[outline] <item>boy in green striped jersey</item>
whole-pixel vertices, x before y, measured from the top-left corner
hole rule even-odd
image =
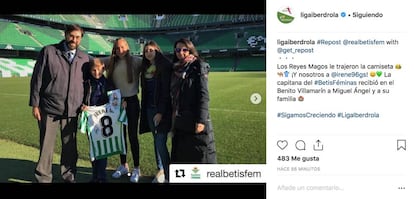
[[[104,105],[109,102],[107,92],[114,89],[109,81],[105,77],[103,74],[104,70],[104,65],[99,58],[95,58],[91,61],[90,68],[90,73],[87,80],[84,83],[84,98],[83,102],[82,111],[88,110],[89,106],[99,106]],[[94,158],[91,158],[92,168],[92,178],[91,182],[96,183],[102,183],[106,182],[106,175],[107,157],[98,159]]]

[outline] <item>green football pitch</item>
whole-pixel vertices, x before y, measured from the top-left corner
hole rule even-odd
[[[210,106],[210,110],[215,136],[218,160],[219,164],[266,164],[266,72],[211,72],[209,76]],[[39,148],[39,136],[37,124],[31,113],[31,107],[28,106],[29,98],[30,77],[21,77],[19,78],[0,78],[0,118],[1,124],[0,135],[0,139],[35,149]],[[143,175],[154,175],[156,171],[152,134],[147,133],[139,136],[140,148],[140,167]],[[88,144],[86,135],[78,133],[78,145],[80,164],[84,164],[84,167],[88,168]],[[13,156],[20,157],[27,157],[27,152],[17,150],[13,151],[7,151],[8,155],[2,155],[0,151],[0,162],[6,160],[13,160]],[[119,163],[119,156],[115,155],[108,158],[108,169],[112,169],[117,167]],[[251,103],[250,96],[254,93],[259,93],[262,98],[261,103],[256,104]],[[38,157],[38,150],[30,156],[29,161],[36,161]],[[60,138],[58,138],[55,151],[58,155],[60,152]],[[129,147],[128,150],[128,163],[132,166],[132,159]],[[10,165],[10,167],[18,167],[19,165]],[[30,168],[29,173],[32,174],[33,168]],[[171,146],[170,138],[167,145]],[[2,163],[2,167],[7,166]],[[2,169],[1,172],[6,170]]]

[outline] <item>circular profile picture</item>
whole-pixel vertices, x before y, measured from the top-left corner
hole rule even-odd
[[[277,13],[278,20],[282,23],[286,24],[291,23],[294,19],[294,18],[291,8],[289,6],[285,6],[280,9],[279,10]]]

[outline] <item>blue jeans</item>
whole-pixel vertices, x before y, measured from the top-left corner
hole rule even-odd
[[[155,132],[155,128],[154,124],[153,119],[156,113],[156,109],[152,107],[148,107],[150,108],[147,108],[147,114],[148,122],[150,129],[151,129],[154,140],[154,146],[155,156],[157,167],[158,169],[162,169],[164,170],[165,178],[169,180],[169,171],[170,157],[167,145],[168,132]]]

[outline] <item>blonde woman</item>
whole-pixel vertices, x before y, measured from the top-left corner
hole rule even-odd
[[[112,82],[116,88],[120,89],[122,98],[122,106],[126,111],[128,125],[124,125],[124,134],[125,138],[128,138],[130,144],[133,160],[134,168],[131,174],[130,181],[136,183],[139,181],[140,173],[139,165],[140,165],[139,155],[138,126],[138,122],[140,111],[140,107],[139,100],[137,95],[139,91],[139,73],[142,69],[141,68],[142,59],[139,57],[131,55],[129,45],[125,38],[116,38],[113,46],[112,53],[109,59],[104,59],[107,67],[107,79]],[[127,154],[120,154],[120,161],[121,164],[113,174],[112,178],[118,178],[129,173],[129,167],[127,161]]]

